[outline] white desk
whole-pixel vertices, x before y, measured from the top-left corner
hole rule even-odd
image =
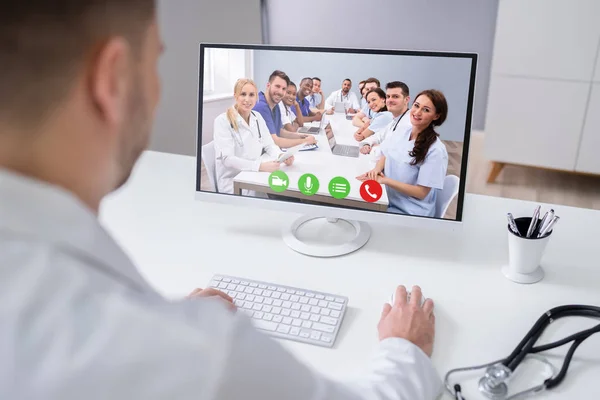
[[[384,187],[382,196],[377,202],[371,203],[365,202],[360,195],[361,182],[355,178],[371,169],[375,166],[372,155],[359,154],[358,158],[333,155],[323,129],[316,137],[318,146],[315,150],[296,152],[294,163],[290,166],[282,166],[281,170],[289,176],[289,186],[285,192],[277,193],[271,190],[268,183],[269,173],[261,172],[243,171],[234,178],[234,193],[240,194],[243,189],[313,201],[329,203],[358,208],[387,212],[388,202],[387,192]],[[358,128],[353,126],[351,121],[345,119],[345,115],[341,114],[324,115],[330,123],[337,142],[341,144],[359,146],[353,135]],[[335,199],[329,194],[328,187],[329,181],[336,176],[342,176],[349,180],[351,189],[349,195],[344,199]],[[310,197],[302,194],[298,187],[298,180],[304,173],[313,173],[319,180],[320,186],[316,194]],[[310,126],[319,126],[319,121],[305,125]]]
[[[143,275],[160,292],[169,297],[183,296],[196,287],[205,287],[214,273],[224,273],[347,295],[349,299],[349,309],[334,349],[329,349],[287,341],[281,342],[301,359],[327,374],[338,377],[359,374],[377,340],[376,326],[383,304],[398,284],[420,284],[425,294],[436,301],[437,330],[433,361],[442,377],[450,368],[481,364],[507,356],[514,348],[542,313],[555,306],[574,303],[600,305],[600,211],[554,206],[561,219],[546,250],[543,265],[546,275],[541,282],[529,286],[512,283],[503,277],[499,269],[507,260],[506,212],[511,211],[516,216],[531,214],[535,203],[473,195],[466,195],[464,230],[460,233],[425,231],[372,224],[373,234],[368,244],[358,252],[344,257],[329,259],[310,258],[294,252],[283,244],[280,229],[298,217],[292,214],[194,201],[196,163],[193,157],[147,152],[140,161],[129,184],[106,200],[102,208],[102,220],[138,265]],[[589,338],[578,348],[566,378],[560,386],[537,397],[544,399],[600,399],[600,333]],[[545,343],[594,325],[598,322],[571,318],[553,323],[542,338]],[[479,399],[475,381],[482,375],[459,375],[467,399]],[[566,346],[549,353],[562,356],[566,351]],[[550,358],[558,367],[563,357]]]

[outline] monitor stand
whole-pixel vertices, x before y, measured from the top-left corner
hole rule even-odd
[[[364,246],[368,241],[371,234],[371,230],[368,224],[364,222],[352,221],[335,218],[329,218],[309,216],[305,216],[297,219],[291,225],[287,226],[283,229],[283,237],[284,241],[289,247],[298,252],[306,255],[318,257],[333,257],[348,254],[357,250]]]

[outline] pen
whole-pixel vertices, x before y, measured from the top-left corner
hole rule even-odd
[[[550,211],[547,211],[544,216],[539,223],[533,233],[533,236],[537,237],[541,231],[548,219]]]
[[[541,206],[537,206],[532,217],[530,225],[528,229],[526,237],[529,238],[533,233],[537,224],[540,212]]]
[[[507,217],[509,226],[512,231],[519,236],[521,236],[521,235],[517,227],[512,214],[511,213],[507,213]]]
[[[546,218],[542,220],[537,230],[537,237],[538,237],[542,236],[540,235],[541,233],[552,219],[553,219],[554,215],[554,209],[552,209],[547,213],[547,217],[544,217]]]
[[[461,387],[459,384],[455,384],[454,386],[455,394],[455,400],[465,400],[463,396],[462,397],[462,392]]]
[[[560,218],[559,216],[554,216],[544,229],[538,236],[538,237],[542,237],[552,230],[553,226],[557,223]]]

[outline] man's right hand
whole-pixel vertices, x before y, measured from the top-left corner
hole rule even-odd
[[[280,169],[280,163],[277,161],[267,161],[269,162],[264,162],[260,164],[260,166],[259,171],[264,172],[273,172]]]
[[[308,135],[308,136],[304,138],[304,143],[307,144],[316,144],[316,138],[312,135]]]
[[[378,325],[379,339],[383,340],[387,338],[394,337],[406,339],[420,348],[430,357],[433,350],[435,331],[435,317],[433,312],[434,304],[431,299],[427,299],[421,308],[420,304],[422,296],[421,289],[417,286],[412,287],[410,303],[407,302],[407,292],[405,286],[398,286],[395,293],[393,305],[386,303],[383,309],[380,321]]]
[[[371,150],[371,146],[367,144],[368,145],[363,145],[360,149],[360,153],[365,154],[369,154]]]

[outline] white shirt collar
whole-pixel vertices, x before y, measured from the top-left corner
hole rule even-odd
[[[71,193],[59,187],[0,168],[0,230],[9,236],[17,236],[41,243],[45,243],[54,248],[58,247],[62,251],[70,253],[74,258],[84,259],[86,264],[120,280],[141,291],[152,290],[123,251],[100,224],[96,215]]]

